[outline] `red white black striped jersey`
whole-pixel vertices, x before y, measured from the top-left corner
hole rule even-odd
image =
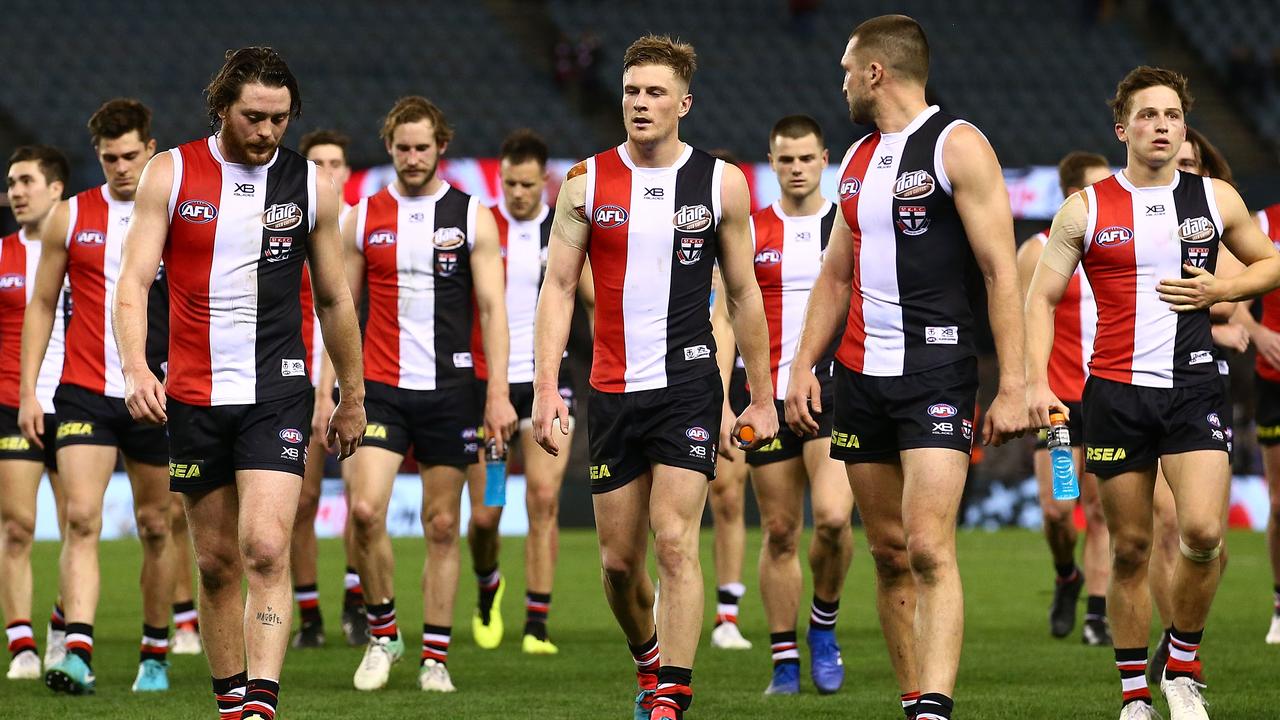
[[[1280,290],[1274,290],[1262,296],[1259,301],[1261,308],[1261,322],[1263,326],[1275,332],[1280,332]],[[1274,204],[1257,213],[1257,218],[1263,231],[1280,250],[1280,204]],[[1268,381],[1280,383],[1280,368],[1276,368],[1266,361],[1261,353],[1256,353],[1255,368],[1258,376]]]
[[[1179,387],[1219,379],[1208,310],[1176,314],[1159,298],[1156,286],[1162,279],[1190,277],[1183,269],[1185,262],[1214,272],[1223,225],[1213,193],[1212,179],[1178,171],[1168,186],[1137,188],[1121,172],[1086,188],[1088,217],[1084,239],[1083,267],[1096,296],[1098,323],[1089,373],[1111,381],[1150,387]]]
[[[596,294],[594,359],[590,382],[598,391],[616,393],[663,388],[717,372],[709,309],[712,269],[718,254],[717,234],[721,216],[721,184],[724,162],[688,145],[673,166],[658,168],[636,167],[623,144],[587,159],[585,209],[589,223],[588,254],[592,269]]]
[[[358,203],[356,215],[356,242],[365,259],[365,275],[368,292],[368,317],[364,342],[364,379],[411,390],[433,390],[474,380],[471,335],[473,312],[470,254],[474,241],[479,200],[445,183],[432,196],[402,197],[393,185]]]
[[[1053,344],[1048,367],[1048,379],[1050,388],[1058,399],[1067,402],[1079,402],[1082,398],[1097,325],[1097,310],[1092,289],[1081,267],[1077,267],[1055,309]],[[1028,241],[1048,245],[1048,229],[1031,237]]]
[[[505,205],[501,202],[496,206],[494,216],[498,231],[505,273],[505,296],[510,345],[508,375],[509,383],[531,383],[534,375],[534,324],[539,292],[544,278],[553,213],[547,205],[541,205],[538,214],[528,220],[519,220],[510,215]],[[475,364],[475,374],[478,379],[488,380],[487,360],[484,355],[481,330],[478,315],[474,321],[472,348]]]
[[[784,400],[787,389],[791,364],[794,358],[809,296],[818,275],[838,208],[832,202],[825,202],[818,213],[805,216],[786,216],[777,202],[752,214],[752,230],[755,251],[754,260],[755,275],[761,291],[769,336],[769,358],[775,399]],[[835,349],[839,342],[838,337],[818,363],[818,368],[829,367]]]
[[[942,162],[943,145],[952,130],[966,122],[930,106],[899,133],[872,133],[854,144],[841,166],[839,191],[842,214],[852,233],[854,264],[850,310],[837,360],[853,371],[874,376],[902,376],[941,367],[975,355],[974,323],[964,278],[974,262],[972,251],[951,195],[951,184]]]
[[[302,339],[301,280],[308,239],[316,221],[316,165],[283,146],[264,166],[228,163],[219,152],[216,135],[169,150],[174,164],[174,181],[169,202],[170,228],[163,256],[170,284],[170,365],[166,388],[169,395],[186,404],[205,406],[252,404],[310,390]]]
[[[19,385],[21,336],[26,306],[34,290],[36,271],[42,248],[40,241],[27,238],[25,231],[21,230],[0,239],[0,376],[6,379],[0,383],[0,405],[16,409],[20,402]],[[60,300],[56,306],[53,328],[37,380],[37,397],[45,412],[53,412],[53,395],[62,372],[64,352],[64,293],[60,293]]]

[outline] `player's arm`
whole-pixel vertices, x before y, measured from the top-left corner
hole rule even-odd
[[[133,418],[146,422],[161,424],[167,421],[165,387],[148,367],[145,353],[148,324],[148,293],[158,271],[170,227],[168,204],[175,178],[172,157],[166,152],[154,156],[145,167],[136,190],[134,211],[123,244],[121,266],[112,309],[114,331],[125,382],[125,403]]]
[[[722,274],[717,266],[712,277],[713,300],[711,310],[712,330],[717,349],[716,359],[724,394],[721,429],[718,451],[720,455],[731,461],[735,460],[732,450],[732,430],[735,419],[729,401],[730,386],[736,347],[732,326],[729,318]]]
[[[1163,279],[1158,286],[1161,299],[1170,304],[1173,311],[1186,312],[1203,309],[1224,301],[1237,301],[1263,294],[1280,286],[1280,256],[1271,242],[1254,221],[1236,190],[1222,180],[1212,179],[1212,185],[1223,226],[1222,242],[1230,253],[1246,267],[1234,277],[1216,277],[1205,269],[1184,264],[1184,272],[1191,277]]]
[[[1037,427],[1048,427],[1050,407],[1068,413],[1067,409],[1049,388],[1047,370],[1053,342],[1054,311],[1065,292],[1083,254],[1083,242],[1087,219],[1087,205],[1084,193],[1076,193],[1065,201],[1054,218],[1048,242],[1040,253],[1027,289],[1025,306],[1026,352],[1025,370],[1030,418]]]
[[[316,216],[315,225],[308,237],[307,249],[315,309],[327,355],[331,360],[340,390],[339,402],[334,410],[326,432],[326,442],[329,448],[338,450],[339,460],[353,455],[365,431],[364,389],[359,327],[352,298],[344,273],[343,252],[338,215],[340,207],[339,195],[329,174],[324,168],[317,168]]]
[[[773,387],[770,368],[768,331],[761,295],[754,271],[754,244],[751,237],[750,196],[745,177],[738,167],[725,163],[721,188],[721,217],[718,233],[720,252],[719,264],[724,282],[727,308],[733,331],[747,371],[751,394],[751,404],[735,422],[733,436],[741,438],[741,427],[751,426],[755,437],[743,449],[754,449],[771,440],[778,431],[778,420],[773,398]]]
[[[1213,342],[1217,346],[1240,352],[1247,351],[1250,339],[1250,334],[1245,326],[1236,319],[1238,306],[1247,301],[1232,302],[1227,301],[1216,303],[1210,307],[1211,327]],[[1220,243],[1216,266],[1214,275],[1220,278],[1234,277],[1244,270],[1244,265]]]
[[[340,234],[344,264],[345,275],[354,305],[362,290],[365,270],[364,256],[356,244],[355,227],[357,209],[353,207],[348,209],[340,224]],[[321,368],[318,377],[312,423],[312,437],[326,437],[328,424],[336,405],[333,399],[333,389],[337,379],[337,374],[327,349],[321,355]]]
[[[43,449],[44,411],[53,409],[42,408],[36,394],[37,381],[56,317],[56,309],[65,276],[68,256],[65,241],[67,235],[70,210],[68,201],[61,201],[42,223],[40,230],[42,250],[37,267],[32,293],[25,310],[22,327],[20,356],[19,411],[19,426],[24,436]]]
[[[583,274],[590,228],[586,217],[585,202],[587,177],[585,161],[570,169],[558,195],[554,218],[549,240],[548,259],[535,317],[535,364],[533,422],[535,439],[551,456],[559,455],[559,446],[552,427],[553,422],[558,421],[560,432],[567,436],[569,431],[569,410],[557,391],[561,359],[567,343],[576,293]]]
[[[1024,318],[1016,266],[1012,216],[1009,199],[998,160],[988,141],[973,126],[961,125],[950,133],[943,146],[943,165],[952,185],[952,196],[986,286],[988,298],[988,317],[995,343],[999,370],[999,390],[984,416],[982,441],[998,445],[1024,433],[1028,421],[1024,361]]]
[[[589,259],[584,256],[584,262],[577,290],[577,294],[582,303],[583,309],[588,321],[590,331],[594,337],[595,325],[595,297],[594,280]]]
[[[477,205],[476,234],[470,258],[476,299],[485,355],[488,360],[487,394],[484,411],[485,437],[497,443],[499,453],[505,452],[506,443],[513,433],[518,419],[510,400],[508,380],[509,348],[509,332],[505,302],[505,281],[497,225],[489,208]]]

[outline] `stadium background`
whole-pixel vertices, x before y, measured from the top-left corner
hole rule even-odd
[[[163,149],[208,132],[201,91],[227,48],[265,43],[280,49],[301,81],[304,113],[289,129],[286,145],[312,129],[332,126],[352,136],[349,159],[356,172],[344,192],[349,203],[376,190],[392,178],[377,132],[386,109],[402,94],[424,94],[441,106],[458,133],[440,170],[451,182],[492,202],[498,199],[496,150],[507,131],[529,126],[545,136],[553,151],[551,201],[567,164],[623,140],[617,101],[619,61],[626,44],[643,32],[670,33],[695,44],[699,53],[692,114],[681,124],[682,137],[703,148],[727,150],[742,161],[758,208],[776,197],[776,184],[765,162],[767,128],[784,113],[808,112],[823,124],[834,163],[865,129],[851,125],[841,96],[838,60],[849,31],[860,19],[884,12],[908,12],[922,22],[933,48],[929,98],[984,129],[1005,166],[1019,240],[1044,227],[1060,199],[1053,164],[1074,148],[1101,152],[1120,164],[1125,153],[1114,137],[1105,101],[1124,72],[1140,63],[1162,64],[1187,73],[1198,102],[1189,119],[1225,152],[1251,209],[1280,200],[1280,38],[1268,31],[1280,24],[1280,0],[1245,0],[1225,4],[1207,0],[1067,0],[1047,4],[987,0],[616,0],[509,0],[352,3],[344,0],[216,6],[185,0],[87,0],[72,3],[8,0],[5,5],[6,84],[0,99],[0,152],[31,141],[55,144],[68,153],[74,166],[68,194],[102,182],[83,123],[100,102],[115,96],[134,96],[154,108],[154,134]],[[971,525],[1038,524],[1026,442],[982,452],[966,492],[965,521]],[[1237,433],[1235,525],[1261,527],[1266,507],[1258,454],[1251,437],[1250,355],[1234,358]],[[582,432],[578,434],[561,513],[566,525],[591,525]],[[343,515],[337,480],[329,481],[321,521]],[[572,363],[583,390],[590,347],[578,336]],[[127,488],[121,485],[118,526],[128,533]],[[992,357],[984,357],[985,378],[994,379]],[[49,537],[53,525],[42,517],[41,534]],[[12,230],[12,217],[6,211],[0,225]],[[825,181],[832,198],[833,168]]]

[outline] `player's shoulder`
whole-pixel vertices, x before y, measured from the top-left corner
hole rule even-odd
[[[586,175],[588,171],[588,161],[584,159],[573,165],[566,174],[565,181],[568,181]]]

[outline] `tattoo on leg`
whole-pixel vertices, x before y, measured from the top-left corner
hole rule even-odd
[[[283,624],[284,618],[279,613],[275,612],[271,606],[267,606],[266,611],[258,611],[255,616],[258,622],[265,626],[279,626]]]

